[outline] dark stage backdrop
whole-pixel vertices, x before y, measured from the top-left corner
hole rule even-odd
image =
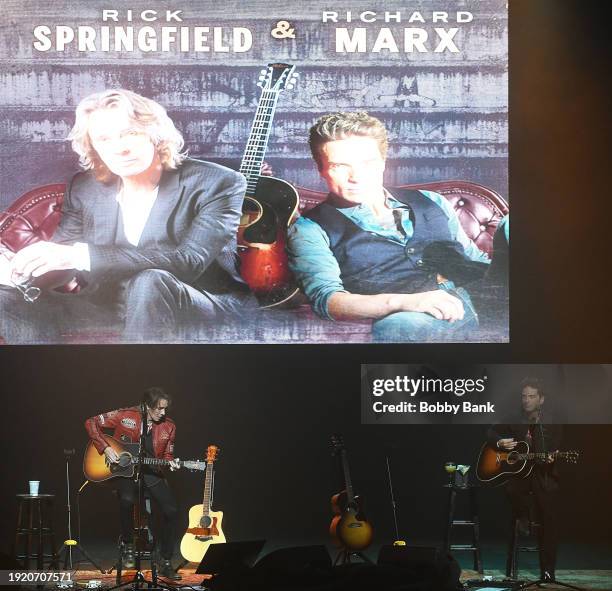
[[[366,497],[381,540],[392,536],[382,450],[384,441],[396,442],[393,464],[404,535],[409,539],[441,530],[443,461],[472,461],[482,435],[480,428],[366,428],[358,425],[360,363],[483,362],[549,363],[611,362],[610,266],[609,127],[610,86],[608,69],[607,22],[597,12],[600,3],[580,3],[570,0],[513,0],[510,4],[512,244],[511,343],[507,345],[469,346],[222,347],[2,348],[2,451],[5,481],[0,491],[0,524],[3,550],[9,546],[13,531],[14,493],[22,491],[32,474],[40,475],[45,490],[56,489],[62,502],[62,448],[84,445],[83,418],[128,401],[147,385],[160,383],[177,397],[178,445],[184,458],[201,452],[208,442],[217,441],[224,449],[219,463],[217,502],[227,513],[228,534],[234,538],[261,536],[291,541],[325,536],[333,474],[326,440],[333,429],[343,430],[349,444],[355,478]],[[604,537],[610,530],[608,451],[612,434],[610,426],[569,428],[567,444],[583,451],[583,462],[571,470],[564,468],[565,539],[586,540]],[[112,536],[114,509],[108,492],[91,488],[83,494],[83,530],[89,535]],[[183,508],[199,499],[199,476],[178,473],[174,479]],[[487,495],[484,511],[491,533],[499,533],[504,523],[492,519],[494,503],[502,498]]]

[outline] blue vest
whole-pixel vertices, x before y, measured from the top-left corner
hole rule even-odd
[[[437,289],[437,270],[423,261],[423,252],[428,245],[442,241],[452,245],[456,250],[463,252],[462,245],[451,239],[447,216],[441,208],[419,191],[394,189],[393,196],[410,208],[414,231],[412,238],[404,245],[361,228],[327,201],[306,212],[305,216],[319,224],[329,237],[331,249],[339,265],[343,284],[349,292],[366,295],[385,293],[418,293]]]

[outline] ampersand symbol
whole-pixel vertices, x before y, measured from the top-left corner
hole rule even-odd
[[[295,38],[295,29],[290,27],[290,23],[285,20],[277,21],[276,28],[271,31],[272,36],[277,39],[291,38]]]

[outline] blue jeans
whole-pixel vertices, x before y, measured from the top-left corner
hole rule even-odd
[[[440,289],[446,289],[462,301],[464,308],[464,315],[463,319],[452,322],[437,319],[429,314],[422,312],[397,312],[375,321],[372,326],[372,342],[448,342],[468,340],[471,332],[475,331],[478,327],[478,318],[468,294],[463,288],[453,288],[452,283],[440,284]]]

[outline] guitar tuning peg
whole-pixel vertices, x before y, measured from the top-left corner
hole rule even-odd
[[[289,84],[285,87],[288,89],[293,89],[294,87],[294,85],[293,84]]]
[[[294,72],[293,75],[295,77],[300,77],[300,73],[298,72]]]
[[[261,75],[265,75],[266,74],[268,70],[265,68],[264,68],[260,70],[260,73]]]

